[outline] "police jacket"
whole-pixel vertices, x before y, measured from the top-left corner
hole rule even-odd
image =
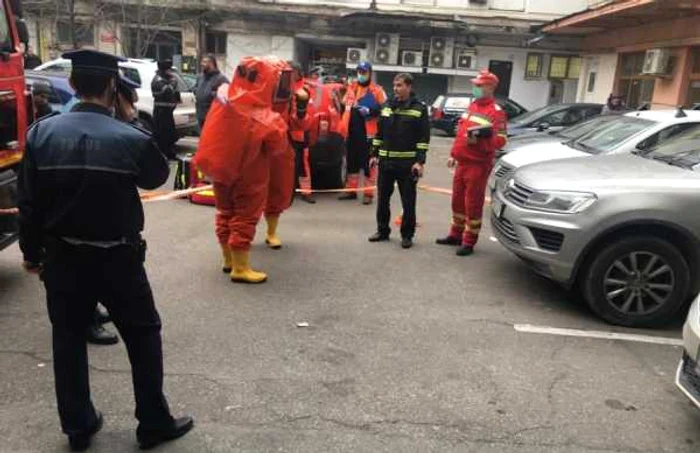
[[[177,80],[172,75],[165,73],[157,72],[151,84],[151,88],[154,101],[154,107],[160,107],[175,108],[181,101],[181,95],[177,88]]]
[[[426,153],[429,149],[430,133],[430,123],[426,106],[415,97],[413,93],[407,101],[401,101],[395,98],[385,104],[381,112],[378,133],[373,142],[373,147],[372,155],[381,159],[392,161],[424,164],[426,160]]]
[[[169,165],[147,133],[131,125],[112,118],[108,110],[96,104],[79,103],[68,113],[46,117],[34,123],[28,131],[26,149],[18,174],[18,192],[20,244],[25,260],[34,263],[40,263],[47,238],[62,238],[68,241],[105,247],[136,241],[144,226],[144,215],[137,187],[154,190],[168,179]]]

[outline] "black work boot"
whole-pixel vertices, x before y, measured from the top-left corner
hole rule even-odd
[[[382,232],[377,232],[368,238],[369,243],[370,242],[378,242],[389,241],[389,234],[381,233]]]
[[[302,195],[301,197],[304,202],[311,204],[315,204],[316,202],[315,198],[311,195]]]
[[[186,416],[181,418],[175,419],[170,427],[160,430],[156,430],[152,431],[148,430],[137,430],[137,440],[139,444],[139,448],[143,450],[147,450],[155,447],[160,444],[180,438],[189,432],[194,426],[194,420],[190,417]]]
[[[107,330],[99,323],[95,322],[89,326],[87,334],[87,342],[92,344],[101,345],[111,345],[115,344],[119,342],[118,336],[115,334]]]
[[[95,312],[95,319],[98,323],[103,324],[111,321],[111,318],[109,314],[106,309],[102,307],[98,304],[96,307]]]
[[[78,434],[69,435],[68,438],[71,451],[79,452],[87,450],[90,446],[92,438],[96,433],[100,431],[103,426],[103,416],[98,410],[96,413],[97,418],[95,424],[91,429],[84,433]]]
[[[447,237],[436,239],[436,244],[440,245],[459,246],[461,245],[461,238],[459,238],[453,237],[448,235]]]
[[[407,249],[411,248],[413,245],[413,243],[412,238],[408,237],[403,237],[405,238],[402,238],[401,246],[402,248]]]
[[[468,256],[473,254],[473,247],[469,246],[463,246],[458,249],[457,248],[456,255],[459,256]]]
[[[373,201],[373,197],[364,197],[362,203],[364,205],[371,205]]]
[[[347,192],[338,197],[338,200],[344,201],[347,200],[356,200],[357,198],[357,193],[353,192]]]

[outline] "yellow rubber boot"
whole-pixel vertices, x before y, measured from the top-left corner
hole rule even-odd
[[[275,249],[282,249],[282,244],[281,239],[277,235],[276,231],[279,223],[279,216],[270,216],[266,217],[267,227],[267,233],[265,242],[270,248]]]
[[[223,260],[222,269],[224,273],[229,273],[232,271],[233,265],[232,251],[227,244],[220,244],[221,247]]]
[[[232,258],[233,268],[230,274],[231,280],[235,282],[248,283],[256,284],[265,282],[267,279],[267,275],[262,272],[258,272],[251,269],[250,264],[249,251],[232,250]]]

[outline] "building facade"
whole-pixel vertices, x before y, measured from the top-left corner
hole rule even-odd
[[[637,108],[646,104],[654,108],[665,108],[681,106],[691,107],[700,104],[700,1],[676,0],[620,0],[613,2],[608,2],[578,13],[554,21],[542,27],[541,32],[553,37],[570,36],[581,37],[582,64],[578,86],[578,101],[604,102],[611,93],[622,95],[629,107]]]
[[[349,74],[360,59],[368,59],[374,63],[376,80],[388,89],[395,73],[407,71],[414,73],[417,93],[428,103],[441,93],[470,91],[469,79],[481,68],[486,67],[497,73],[503,81],[499,94],[510,97],[530,110],[552,102],[573,101],[577,98],[581,64],[577,51],[581,39],[565,36],[539,40],[531,29],[589,6],[591,0],[334,0],[326,2],[315,0],[197,0],[188,2],[177,0],[144,1],[132,0],[76,1],[72,20],[50,8],[29,10],[32,45],[44,60],[56,57],[61,51],[77,46],[87,46],[129,57],[174,58],[184,71],[196,71],[195,59],[205,53],[216,54],[222,69],[229,77],[242,56],[272,54],[297,61],[306,67],[322,66],[326,73],[340,75]]]

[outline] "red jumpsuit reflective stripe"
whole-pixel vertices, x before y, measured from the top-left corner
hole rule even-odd
[[[506,123],[507,119],[505,113],[493,98],[481,98],[470,104],[468,111],[460,118],[457,134],[451,152],[451,157],[457,161],[457,167],[454,174],[453,183],[452,206],[452,224],[449,235],[453,238],[461,238],[463,246],[473,247],[477,242],[481,228],[486,185],[493,165],[495,152],[504,146],[507,138],[506,131]],[[468,129],[479,126],[492,126],[492,133],[490,137],[477,138],[476,144],[468,144]]]

